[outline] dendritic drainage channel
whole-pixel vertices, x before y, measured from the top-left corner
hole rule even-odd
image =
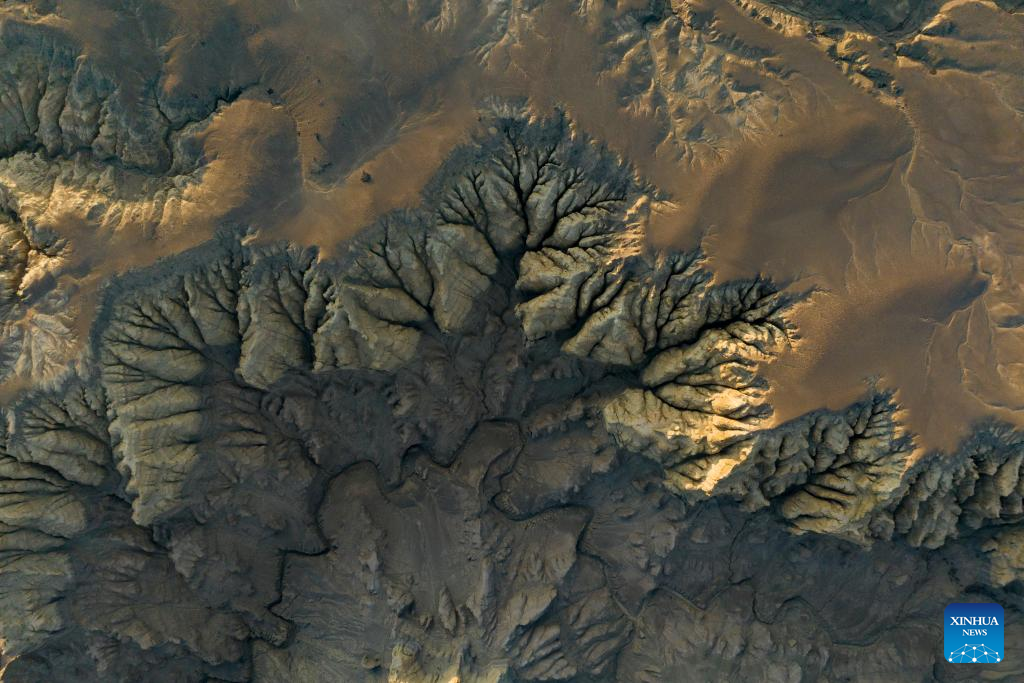
[[[361,233],[335,262],[293,245],[258,246],[234,233],[110,283],[82,371],[5,408],[0,446],[0,627],[5,681],[455,681],[958,680],[965,675],[941,656],[941,613],[946,603],[981,596],[1004,604],[1010,634],[1019,633],[1023,440],[1001,424],[985,424],[953,454],[932,453],[907,467],[912,440],[900,426],[892,394],[873,393],[842,411],[821,410],[773,427],[759,368],[793,336],[784,314],[796,299],[765,278],[715,283],[698,253],[653,250],[643,234],[652,204],[665,199],[624,161],[556,114],[541,116],[518,105],[498,104],[484,116],[477,137],[452,153],[424,192],[421,207],[387,215]],[[992,675],[1020,676],[1013,651]]]

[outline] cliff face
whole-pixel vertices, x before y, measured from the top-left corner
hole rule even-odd
[[[984,591],[1013,609],[1018,567],[998,552],[1021,512],[1021,439],[998,425],[979,432],[954,455],[934,454],[904,471],[911,445],[887,393],[771,427],[758,367],[789,341],[786,310],[795,301],[766,279],[716,282],[698,254],[652,249],[644,239],[646,220],[660,193],[559,114],[538,118],[513,105],[497,105],[472,143],[455,150],[428,187],[422,207],[383,216],[334,260],[290,245],[249,246],[232,233],[153,267],[113,281],[94,327],[87,364],[55,388],[29,393],[5,413],[1,502],[6,680],[207,680],[705,680],[738,673],[749,680],[918,678],[943,669],[928,643],[946,603]]]

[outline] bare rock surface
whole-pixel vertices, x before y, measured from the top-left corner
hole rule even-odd
[[[842,410],[820,410],[774,426],[759,368],[792,340],[786,313],[798,298],[764,278],[716,281],[700,253],[655,249],[643,235],[660,192],[559,112],[541,117],[516,103],[497,103],[483,118],[476,139],[454,151],[425,190],[422,206],[382,216],[333,260],[289,244],[256,245],[232,230],[186,253],[117,278],[106,289],[85,363],[59,386],[31,391],[7,409],[0,447],[0,630],[4,635],[4,681],[84,680],[255,681],[702,681],[734,677],[762,681],[962,679],[932,648],[945,603],[986,597],[1006,606],[1009,647],[1021,630],[1017,550],[1022,500],[1020,436],[1008,426],[988,424],[950,454],[934,453],[907,466],[912,445],[893,395],[878,390]],[[30,244],[9,220],[11,289]],[[1011,651],[994,676],[1016,678]]]
[[[294,681],[412,683],[1024,680],[1024,557],[1024,310],[1021,303],[1024,141],[1021,0],[407,0],[365,3],[354,0],[13,0],[0,6],[0,679],[16,683]],[[998,602],[1006,608],[1006,658],[976,673],[938,657],[943,606],[966,601]]]

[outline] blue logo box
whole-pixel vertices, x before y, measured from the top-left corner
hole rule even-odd
[[[1005,654],[1004,645],[1004,611],[1001,606],[993,603],[954,603],[947,606],[944,613],[944,659],[950,663],[992,664],[1001,662]]]

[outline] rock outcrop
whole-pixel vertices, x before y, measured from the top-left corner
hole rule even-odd
[[[559,113],[542,118],[515,104],[497,104],[472,142],[455,150],[426,190],[422,206],[381,217],[332,261],[292,245],[254,245],[236,232],[111,283],[93,330],[88,357],[59,386],[31,391],[7,409],[0,446],[0,627],[4,640],[4,680],[320,681],[681,681],[740,676],[747,680],[895,680],[958,676],[923,643],[937,632],[942,606],[983,589],[1006,605],[1011,633],[1020,628],[1015,547],[1022,500],[1020,436],[1001,425],[987,426],[952,455],[932,454],[906,466],[913,442],[900,423],[895,397],[881,392],[839,411],[820,411],[774,426],[759,366],[790,340],[786,311],[795,300],[767,279],[716,282],[699,253],[656,250],[643,238],[651,206],[664,198],[627,164]],[[30,246],[10,228],[11,285]]]

